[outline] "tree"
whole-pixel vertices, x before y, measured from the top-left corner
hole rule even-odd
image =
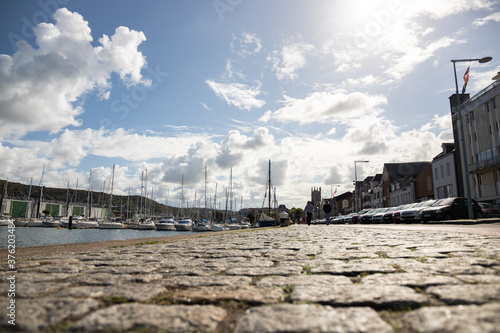
[[[300,220],[304,216],[304,212],[303,209],[294,207],[294,208],[291,209],[289,214],[292,219],[292,220],[296,221]]]
[[[247,216],[248,220],[249,218],[250,223],[254,223],[256,219],[255,215],[253,213],[249,213]]]

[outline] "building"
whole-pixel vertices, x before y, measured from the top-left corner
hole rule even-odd
[[[500,205],[500,80],[498,80],[468,99],[468,95],[464,95],[460,113],[462,118],[456,111],[456,94],[450,96],[450,101],[455,148],[460,156],[457,166],[457,182],[460,187],[457,194],[461,196],[466,196],[465,176],[469,178],[471,197],[476,200]],[[463,152],[461,131],[460,126],[462,122],[465,141],[465,152]],[[468,175],[466,175],[466,167],[463,163],[467,163]]]
[[[352,213],[353,211],[354,205],[353,207],[354,200],[353,193],[348,191],[342,194],[335,196],[332,200],[332,211],[331,216],[346,215]]]
[[[360,196],[357,198],[360,198],[360,202],[359,206],[362,210],[372,208],[371,196],[370,189],[370,184],[372,181],[374,177],[372,176],[368,176],[362,181],[362,185],[358,188],[360,191]]]
[[[368,190],[370,197],[371,207],[374,208],[379,208],[384,207],[382,199],[383,195],[382,186],[382,174],[376,174],[372,179],[369,184],[369,190]]]
[[[455,143],[442,143],[442,152],[433,158],[432,164],[434,191],[434,198],[439,199],[459,196],[455,165],[456,159]]]
[[[385,163],[382,175],[382,200],[385,208],[415,202],[426,199],[433,196],[432,173],[431,162],[411,162],[409,163]],[[417,190],[417,184],[419,188]]]

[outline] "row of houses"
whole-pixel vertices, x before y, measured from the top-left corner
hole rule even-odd
[[[471,198],[481,202],[488,202],[500,207],[500,79],[496,81],[471,97],[467,94],[460,95],[461,105],[457,108],[457,94],[449,96],[454,142],[442,143],[442,149],[431,161],[402,163],[385,163],[382,172],[355,183],[354,190],[346,192],[332,198],[322,198],[318,200],[318,189],[311,190],[311,198],[320,213],[325,200],[329,200],[332,204],[335,215],[352,213],[357,209],[389,207],[432,199],[452,197],[466,197],[468,191]]]

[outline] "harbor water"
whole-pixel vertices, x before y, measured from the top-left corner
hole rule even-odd
[[[103,241],[116,240],[135,239],[178,235],[191,233],[191,231],[166,231],[146,230],[124,229],[74,229],[70,230],[66,228],[26,227],[17,227],[13,230],[15,237],[15,247],[24,247],[50,245],[79,243]],[[7,248],[8,242],[9,228],[6,226],[0,226],[0,248]]]

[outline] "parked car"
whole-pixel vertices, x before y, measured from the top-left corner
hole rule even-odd
[[[382,208],[378,209],[376,213],[372,215],[372,223],[376,224],[380,223],[384,223],[384,216],[388,211],[392,209],[393,208],[388,207],[386,208]]]
[[[487,218],[494,217],[500,217],[500,209],[499,209],[495,206],[489,203],[484,202],[480,202],[478,203],[481,208],[483,217],[489,217]]]
[[[390,209],[386,212],[384,213],[383,218],[383,223],[393,223],[393,214],[395,210],[399,208],[400,207],[390,207]]]
[[[412,204],[407,204],[399,206],[393,213],[393,222],[395,223],[399,223],[401,222],[400,218],[401,212],[405,210],[411,208],[417,204],[415,203],[410,203]]]
[[[420,213],[420,217],[422,221],[437,221],[441,220],[462,219],[468,219],[468,207],[467,198],[461,197],[457,197],[455,198],[451,198],[441,199],[437,201],[434,205],[421,211]],[[476,200],[472,199],[472,203],[473,213],[474,218],[482,218],[482,211],[479,205]]]
[[[364,210],[362,210],[357,213],[355,213],[351,218],[351,222],[349,223],[360,223],[360,215],[364,214],[370,210],[366,209]]]
[[[372,223],[372,217],[376,212],[379,209],[373,209],[369,210],[365,213],[359,216],[360,223]]]
[[[427,208],[433,205],[438,200],[426,200],[415,205],[411,208],[406,209],[401,212],[400,217],[401,222],[412,223],[416,222],[420,222],[420,213],[422,210]]]

